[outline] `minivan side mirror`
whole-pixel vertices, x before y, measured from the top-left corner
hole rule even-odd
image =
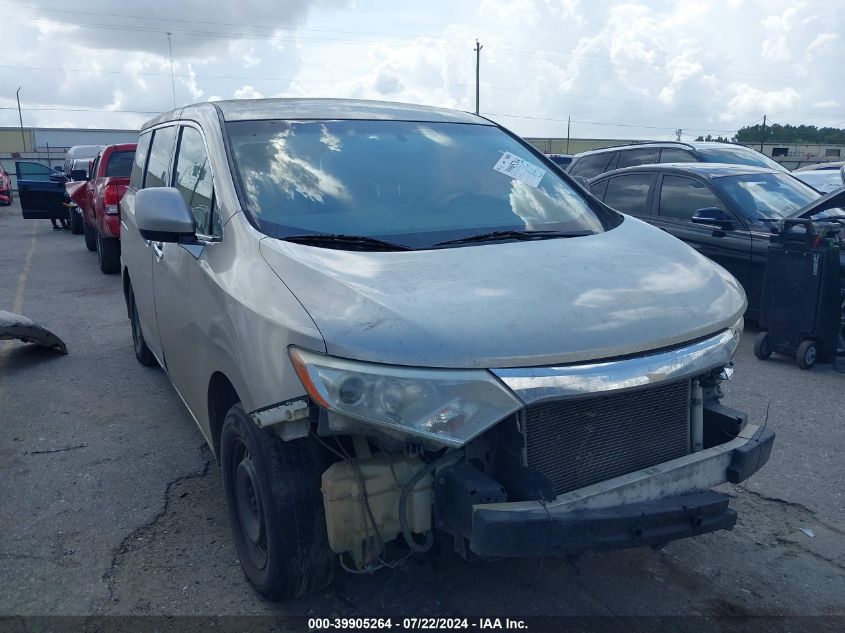
[[[690,220],[694,223],[715,226],[722,229],[728,229],[733,226],[733,222],[729,215],[722,209],[717,207],[709,207],[698,210]]]
[[[88,180],[87,175],[87,171],[83,169],[74,169],[70,171],[70,177],[72,181],[83,181]]]
[[[140,234],[145,240],[176,243],[188,239],[195,239],[196,227],[194,218],[185,200],[176,188],[168,187],[154,187],[140,190],[135,196],[135,217]]]

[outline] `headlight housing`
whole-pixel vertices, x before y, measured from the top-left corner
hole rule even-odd
[[[447,446],[461,446],[523,406],[519,400],[487,370],[445,370],[396,366],[341,359],[291,347],[289,353],[296,372],[312,399],[328,410],[387,429],[422,438]]]

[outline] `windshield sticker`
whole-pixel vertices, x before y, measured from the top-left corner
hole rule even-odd
[[[546,172],[542,168],[527,161],[509,152],[505,152],[493,167],[493,169],[534,188],[538,186]]]

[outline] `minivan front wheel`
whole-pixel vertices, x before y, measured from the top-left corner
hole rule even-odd
[[[220,461],[231,526],[242,568],[248,580],[259,594],[271,600],[282,600],[304,595],[330,585],[334,575],[337,560],[329,547],[320,487],[322,473],[329,464],[320,446],[308,437],[284,442],[272,431],[258,428],[247,415],[239,403],[227,412],[221,433]]]

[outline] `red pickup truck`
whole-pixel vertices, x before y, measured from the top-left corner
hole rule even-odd
[[[105,146],[94,160],[87,184],[70,194],[82,211],[83,221],[83,231],[87,248],[98,253],[99,266],[102,272],[108,274],[120,272],[120,227],[119,204],[129,183],[136,147],[136,143]]]

